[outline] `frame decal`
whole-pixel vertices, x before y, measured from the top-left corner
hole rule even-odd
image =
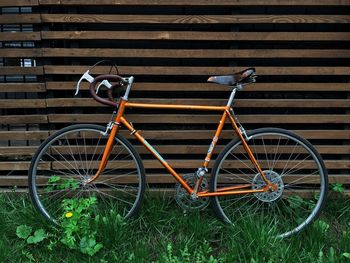
[[[156,155],[158,159],[167,164],[167,163],[159,153],[150,145],[146,139],[143,139],[143,143]]]

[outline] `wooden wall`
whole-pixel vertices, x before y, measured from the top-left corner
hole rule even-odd
[[[172,0],[94,0],[1,0],[0,4],[2,12],[0,19],[0,82],[0,189],[6,189],[10,186],[26,187],[27,170],[32,156],[40,142],[54,131],[72,123],[98,123],[104,125],[109,121],[111,109],[97,104],[89,97],[86,84],[79,97],[74,97],[75,84],[81,74],[90,66],[101,59],[114,59],[118,65],[120,74],[126,76],[135,75],[135,84],[130,96],[132,101],[214,105],[223,105],[229,94],[227,87],[206,83],[206,79],[211,75],[228,74],[252,66],[256,67],[259,76],[257,84],[251,85],[237,95],[236,112],[246,129],[274,126],[290,129],[310,140],[323,156],[332,182],[350,183],[350,114],[350,0],[261,0],[257,1],[217,0]],[[184,173],[195,171],[202,163],[219,119],[218,115],[200,112],[196,115],[186,112],[139,110],[128,111],[128,116],[133,123],[172,165]],[[172,183],[172,179],[144,149],[137,146],[145,161],[149,183]],[[223,145],[233,138],[231,127],[227,124],[216,151],[220,151]],[[91,73],[99,74],[106,73],[108,67],[100,66]]]

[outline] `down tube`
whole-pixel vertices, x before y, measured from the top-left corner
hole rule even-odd
[[[121,117],[120,120],[123,125],[140,141],[152,154],[175,178],[186,190],[189,194],[192,194],[193,190],[182,178],[162,157],[140,134],[139,131],[135,130],[128,122],[124,117]]]

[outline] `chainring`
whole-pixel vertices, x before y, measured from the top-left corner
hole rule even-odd
[[[207,207],[209,203],[209,197],[194,198],[184,189],[180,183],[176,183],[175,188],[175,199],[178,205],[183,209],[187,211],[194,210],[201,210]],[[186,174],[181,178],[192,188],[194,188],[197,177],[194,173],[189,173],[191,174]],[[202,191],[208,189],[208,183],[205,177],[203,179],[200,186],[199,187],[198,191]]]

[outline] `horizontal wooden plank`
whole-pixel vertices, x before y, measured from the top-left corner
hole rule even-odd
[[[300,57],[305,58],[350,58],[350,49],[237,49],[156,49],[122,49],[100,48],[54,48],[32,49],[17,49],[0,49],[0,57],[84,57],[99,57],[106,58],[115,57],[122,58],[126,57],[147,58],[228,58],[226,57],[235,58],[296,58]]]
[[[191,154],[189,155],[197,154],[202,155],[204,159],[204,157],[208,151],[209,145],[178,145],[152,145],[160,154],[184,154],[182,155]],[[0,147],[0,156],[33,156],[39,146],[12,146],[10,147]],[[350,154],[350,145],[314,145],[317,150],[320,154],[328,154],[337,155]],[[102,152],[105,146],[94,147],[84,146],[83,152],[85,153],[92,154],[96,152]],[[60,153],[71,154],[77,152],[73,147],[64,146],[59,148],[54,148]],[[137,153],[144,154],[149,154],[149,151],[143,146],[137,145],[133,147],[139,152]],[[283,146],[279,146],[278,151],[281,152],[289,153],[293,152],[295,154],[299,153],[291,147],[284,149],[283,150]],[[254,149],[254,153],[258,152],[263,153],[267,151],[266,148],[256,146]],[[224,145],[217,145],[213,152],[217,154],[224,149]],[[274,149],[269,152],[276,152],[276,150]],[[242,153],[244,150],[242,147]]]
[[[201,166],[204,160],[198,160],[168,159],[166,162],[174,168],[182,168],[195,169]],[[350,162],[345,162],[342,160],[325,160],[325,164],[328,169],[350,169]],[[143,162],[145,169],[164,169],[158,160],[143,160]],[[250,167],[251,164],[249,160],[244,162],[238,161],[233,161],[229,163],[226,163],[226,168],[245,168]],[[128,161],[109,161],[107,164],[106,169],[112,169],[124,164],[131,163]],[[67,166],[60,162],[52,162],[52,169],[66,169]],[[307,160],[303,162],[303,168],[314,168],[314,162]],[[280,162],[275,164],[274,169],[285,169],[285,162]],[[300,164],[300,161],[289,161],[288,164],[293,170],[295,166]],[[97,169],[100,162],[92,162],[91,167]],[[268,163],[264,161],[260,163],[262,167],[267,167]],[[209,166],[211,169],[214,164],[212,161]],[[42,165],[46,167],[46,163]],[[84,165],[84,162],[81,163]]]
[[[27,67],[9,66],[3,66],[5,67],[0,67],[0,75],[43,75],[43,67],[41,66],[31,67]]]
[[[17,162],[0,162],[0,170],[11,170],[15,171],[22,170],[28,170],[30,165],[30,162],[28,161],[21,161]],[[41,163],[39,167],[42,169],[49,170],[50,168],[50,163]]]
[[[12,176],[0,176],[0,186],[12,186],[10,187],[17,186],[28,186],[28,178],[27,176],[13,175],[14,176],[10,175]],[[1,193],[1,189],[0,191]]]
[[[39,1],[37,0],[1,0],[0,3],[0,7],[13,7],[17,6],[21,7],[26,6],[37,6],[39,5]]]
[[[178,168],[195,169],[201,166],[203,160],[199,160],[168,159],[167,162],[174,168]],[[30,165],[30,161],[21,161],[19,162],[0,162],[0,170],[11,170],[15,171],[22,170],[28,170]],[[337,170],[348,169],[350,168],[350,163],[339,160],[326,160],[325,163],[327,169]],[[67,169],[67,166],[60,162],[53,162],[52,164],[48,162],[41,162],[40,169],[47,170],[51,170],[51,164],[53,169]],[[158,160],[143,160],[144,167],[147,169],[165,169],[159,162]],[[227,168],[236,168],[234,167],[246,168],[246,165],[250,165],[247,160],[247,164],[242,163],[239,161],[235,161],[227,164]],[[107,165],[106,169],[111,169],[118,165],[123,164],[127,164],[128,161],[122,161],[118,162],[114,161],[110,161]],[[304,162],[306,168],[310,167],[312,164],[309,160]],[[98,166],[98,162],[92,162],[91,167],[96,169]],[[285,164],[281,163],[281,167],[276,164],[275,168],[282,168],[283,170]],[[295,162],[290,161],[289,165],[296,164]],[[214,162],[210,162],[210,168],[212,168]],[[264,165],[264,163],[261,164]]]
[[[153,145],[158,152],[162,154],[202,154],[204,158],[208,150],[209,145]],[[350,154],[350,145],[314,145],[317,150],[320,154]],[[278,150],[279,152],[283,151],[286,153],[292,153],[296,154],[295,148],[290,147],[285,149],[283,149],[283,146],[279,146]],[[141,154],[150,153],[144,146],[135,146],[135,149]],[[258,152],[265,153],[267,148],[255,146],[254,149],[254,153]],[[214,153],[218,153],[223,150],[225,145],[219,145],[214,148]],[[275,149],[270,152],[276,152]],[[242,153],[244,150],[242,147]]]
[[[256,0],[250,0],[242,1],[234,0],[236,1],[228,0],[211,0],[213,1],[201,0],[189,1],[183,0],[179,1],[163,0],[150,0],[146,1],[142,0],[117,0],[119,1],[111,0],[84,0],[86,1],[78,0],[39,0],[41,5],[110,5],[151,6],[216,6],[257,6],[255,5],[264,6],[300,6],[311,6],[346,5],[350,5],[350,0],[318,0],[320,1],[308,0],[303,1],[295,0],[290,1],[270,0],[260,0],[257,4]]]
[[[159,187],[153,188],[154,187],[147,189],[147,193],[149,197],[155,197],[160,198],[158,197],[165,198],[163,197],[172,198],[174,197],[174,192],[175,192],[174,188],[163,187]],[[28,189],[26,188],[18,188],[14,191],[13,187],[9,187],[4,187],[0,188],[0,193],[8,195],[11,195],[17,198],[19,196],[23,196],[27,197],[29,193]],[[292,192],[288,191],[285,191],[286,196],[287,196],[291,194],[297,194],[303,198],[314,198],[314,196],[308,191],[300,190],[296,190]],[[350,192],[349,190],[345,190],[343,194],[345,196],[350,196]]]
[[[148,139],[163,140],[171,140],[175,139],[188,140],[194,140],[194,138],[197,140],[212,140],[216,130],[142,130],[141,133],[144,137]],[[328,140],[333,139],[350,139],[350,130],[294,130],[295,133],[307,139],[324,139]],[[223,129],[219,139],[232,139],[235,135],[233,129]],[[131,133],[122,128],[121,133],[122,135],[129,139],[134,138],[134,136],[129,134]],[[51,130],[49,134],[53,134],[55,131]]]
[[[38,148],[38,146],[12,146],[8,147],[0,147],[0,157],[9,157],[14,156],[18,157],[33,156],[36,151]]]
[[[50,132],[48,131],[0,131],[0,140],[42,140],[46,139],[49,135]]]
[[[350,17],[347,15],[269,15],[111,15],[89,14],[41,14],[41,20],[45,23],[103,23],[142,24],[232,24],[269,23],[286,24],[323,23],[350,23]],[[18,17],[17,20],[32,21],[31,23],[38,23],[38,17],[33,16],[31,19],[27,18],[26,19]],[[15,17],[8,17],[11,22],[16,21]],[[0,19],[0,22],[8,23],[7,19]]]
[[[5,48],[0,50],[0,57],[16,57],[20,58],[27,57],[100,57],[105,58],[114,57],[125,58],[123,57],[150,58],[228,58],[226,57],[235,58],[296,58],[300,57],[305,58],[350,58],[350,49],[237,49],[155,49],[120,49],[98,48],[44,48],[40,49],[36,48]]]
[[[45,100],[37,99],[0,99],[0,108],[4,109],[17,108],[46,108],[46,102]]]
[[[302,99],[236,99],[234,103],[234,107],[255,108],[286,107],[293,108],[322,108],[326,106],[336,108],[350,108],[350,99]],[[165,104],[197,105],[218,106],[222,106],[226,105],[228,99],[182,99],[184,98],[176,99],[161,99],[157,98],[153,99],[146,98],[146,99],[141,98],[137,99],[130,99],[131,102],[149,103],[150,104],[154,103]],[[92,107],[103,106],[91,98],[53,98],[46,100],[47,104],[47,107]],[[0,107],[2,105],[0,99]]]
[[[26,187],[28,184],[28,180],[27,176],[15,175],[11,175],[9,176],[0,176],[0,185],[1,187],[8,186],[13,186]],[[146,176],[147,183],[152,183],[150,184],[159,183],[176,183],[176,180],[170,175],[166,173],[161,174],[147,173]],[[330,184],[336,183],[349,184],[350,182],[350,175],[346,174],[342,175],[333,174],[329,174],[328,176]]]
[[[141,133],[146,139],[163,140],[181,139],[186,140],[193,140],[194,138],[198,140],[202,139],[211,140],[215,134],[215,130],[160,130],[156,131],[152,130],[142,130]],[[328,140],[333,139],[350,139],[350,130],[294,130],[295,133],[307,139],[324,139]],[[223,130],[220,136],[221,139],[230,139],[234,138],[234,131],[231,129],[227,130]],[[131,136],[127,131],[124,136],[128,138],[132,138],[132,134]]]
[[[147,174],[146,172],[147,183],[176,183],[176,180],[170,175],[166,173],[162,174]],[[346,174],[342,175],[334,174],[328,174],[329,183],[331,184],[335,183],[350,184],[350,175]],[[1,178],[0,176],[0,186],[2,182],[5,186],[8,181],[6,181],[6,178]],[[28,180],[24,181],[23,182],[22,186],[25,186]],[[13,181],[16,182],[17,181],[14,177]],[[294,179],[295,181],[295,177],[291,177]],[[207,179],[210,180],[210,177]],[[350,190],[349,193],[350,195]]]
[[[350,83],[262,83],[258,82],[253,85],[249,85],[245,87],[243,91],[304,91],[350,91]],[[226,86],[209,83],[162,83],[147,83],[137,82],[137,78],[135,83],[133,83],[132,90],[135,91],[228,91],[228,88]],[[61,81],[59,82],[49,81],[45,83],[48,90],[75,90],[77,82]],[[87,90],[90,85],[84,81],[81,85],[81,90]],[[1,89],[1,83],[0,85],[0,91]]]
[[[192,41],[196,40],[205,41],[350,41],[350,32],[293,32],[293,35],[289,32],[213,32],[191,31],[104,31],[41,31],[42,39],[65,39],[76,40],[96,39],[123,40],[162,40],[166,41],[171,40],[177,40]],[[0,38],[1,40],[1,34],[5,34],[0,32]]]
[[[234,49],[120,49],[98,48],[45,48],[41,49],[35,48],[12,48],[8,49],[0,49],[0,57],[94,57],[117,57],[121,58],[128,57],[133,57],[140,58],[144,57],[149,58],[225,58],[229,57],[234,58],[293,58],[301,57],[306,58],[350,58],[350,50],[346,49],[338,49],[334,50],[330,49],[309,49],[305,50],[297,49],[241,49],[238,50]]]
[[[212,75],[228,74],[246,69],[248,67],[191,67],[185,66],[181,67],[169,66],[170,67],[162,66],[118,66],[119,71],[124,75],[133,74],[138,75]],[[260,75],[350,75],[350,67],[322,67],[318,66],[316,67],[256,67],[257,74]],[[77,74],[82,75],[89,66],[67,66],[58,65],[54,66],[50,65],[45,65],[44,68],[46,74]],[[110,66],[98,66],[94,68],[94,74],[105,74],[110,71]],[[0,67],[0,73],[7,68],[5,66],[2,70]]]
[[[43,51],[39,48],[3,48],[1,49],[0,50],[0,57],[19,58],[42,57],[42,53]]]
[[[243,115],[239,116],[239,120],[243,123],[269,123],[273,124],[304,123],[324,123],[322,124],[350,123],[350,115],[341,115],[337,114],[329,115],[302,114],[298,115],[280,115],[277,114],[273,115]],[[193,123],[218,123],[221,115],[202,115],[180,114],[160,114],[154,115],[141,114],[135,115],[129,114],[126,119],[134,123],[171,123],[175,124],[186,123],[188,124]],[[80,114],[49,114],[48,119],[50,123],[107,123],[110,119],[110,114],[88,114],[84,115]]]
[[[142,130],[141,133],[144,137],[148,139],[165,140],[175,140],[179,139],[184,140],[211,140],[215,133],[215,130]],[[294,130],[294,132],[307,139],[321,139],[330,140],[335,139],[344,140],[350,139],[350,130]],[[46,139],[49,135],[54,133],[54,130],[48,131],[43,130],[41,131],[0,131],[0,136],[1,140],[41,140]],[[220,138],[223,139],[231,139],[234,137],[234,133],[232,129],[226,130],[226,129],[222,131]],[[130,133],[124,130],[121,130],[122,135],[129,139],[133,137]]]
[[[0,83],[0,92],[44,92],[46,91],[45,84],[43,83]]]
[[[39,32],[0,32],[0,41],[36,41],[41,40],[41,33]]]
[[[47,115],[9,115],[7,116],[0,116],[0,123],[3,124],[18,124],[43,123],[47,123],[48,121]]]
[[[0,17],[0,24],[36,24],[41,23],[41,21],[40,14],[2,14]]]

